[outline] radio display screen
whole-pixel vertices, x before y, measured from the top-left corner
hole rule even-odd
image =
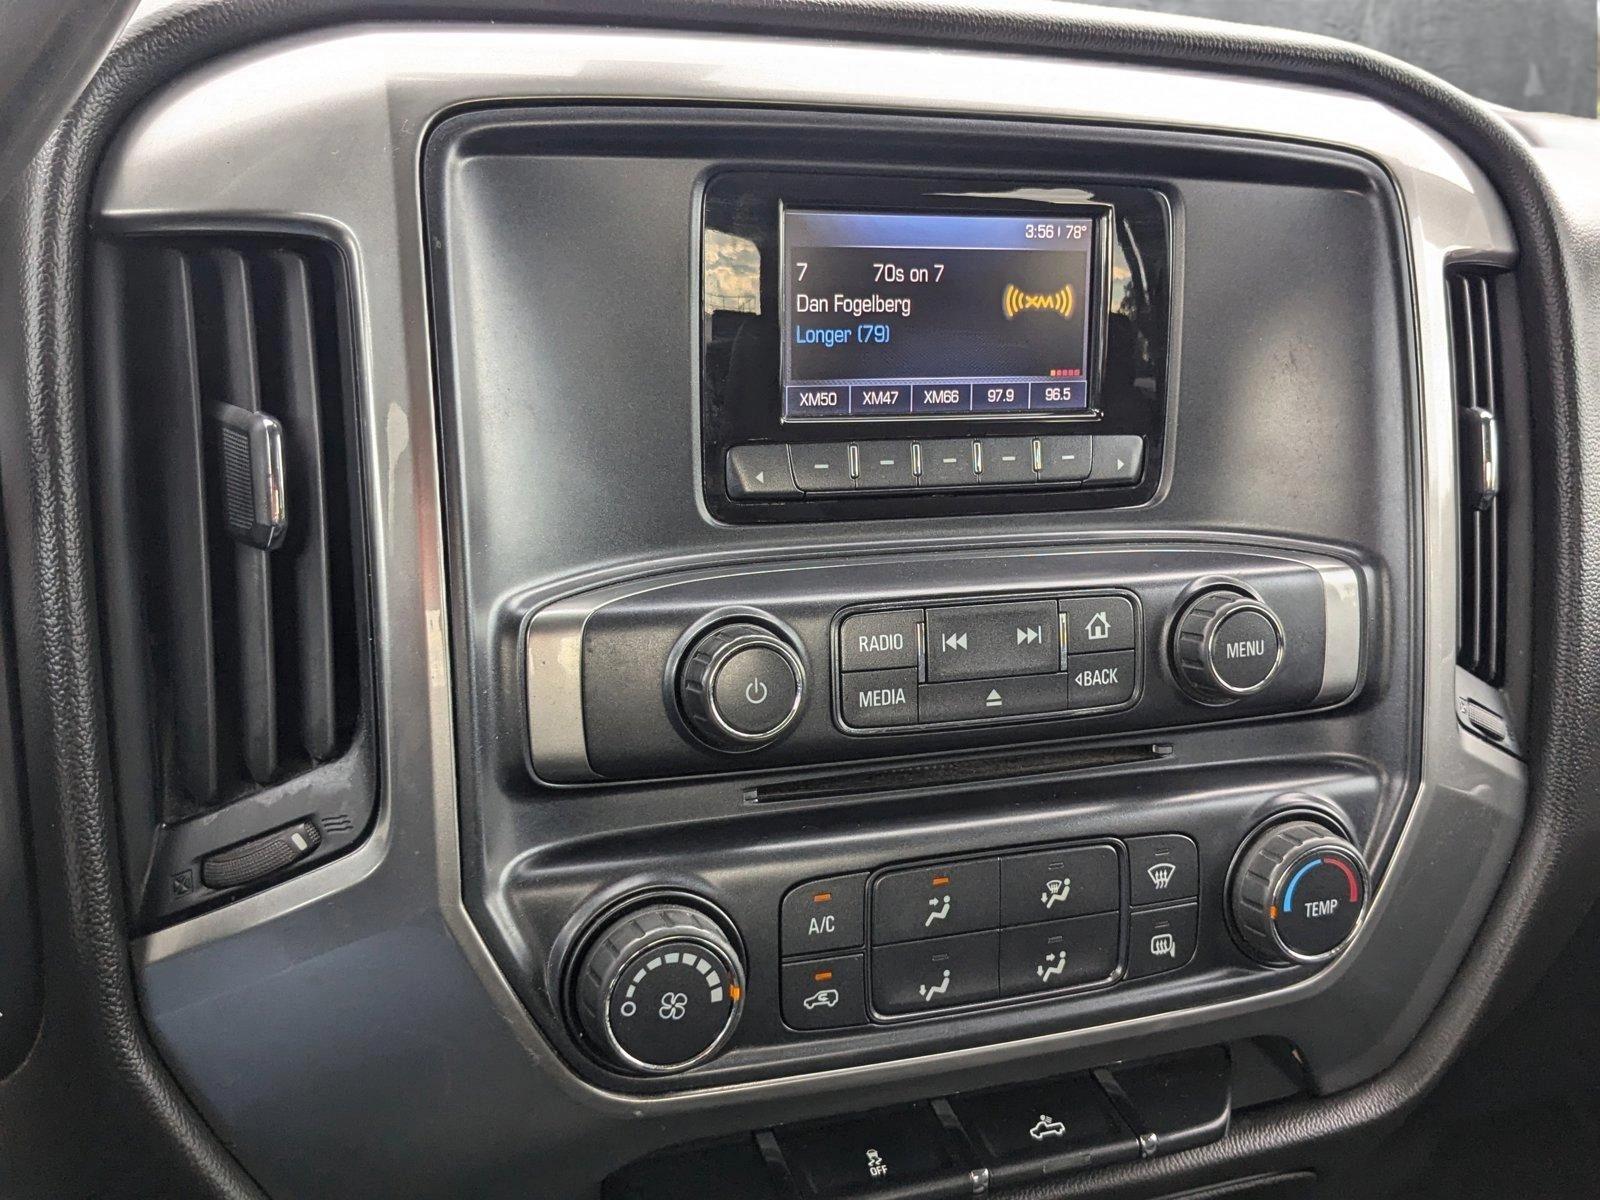
[[[1097,224],[1093,217],[854,212],[786,209],[782,217],[781,364],[784,421],[1075,416],[1090,411],[1091,326]]]

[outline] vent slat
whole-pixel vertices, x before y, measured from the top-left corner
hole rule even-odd
[[[204,520],[208,509],[206,459],[200,385],[200,361],[190,265],[185,255],[167,250],[153,257],[151,305],[141,316],[152,320],[147,358],[135,357],[142,367],[134,385],[137,393],[160,396],[167,410],[150,428],[155,444],[151,466],[162,497],[159,543],[162,559],[158,574],[163,586],[155,608],[160,615],[163,646],[173,665],[169,689],[175,769],[185,788],[202,797],[217,794],[224,771],[217,692],[217,655],[213,632],[211,537]]]
[[[273,781],[279,770],[278,726],[272,592],[271,553],[232,540],[234,618],[237,623],[237,706],[242,757],[251,778],[260,785]],[[211,255],[217,276],[221,341],[217,392],[210,397],[253,413],[262,411],[255,318],[256,304],[248,260],[239,251],[218,250]]]
[[[1501,380],[1492,276],[1481,268],[1453,272],[1447,283],[1451,313],[1453,387],[1461,413],[1458,453],[1461,501],[1459,513],[1458,662],[1462,667],[1497,687],[1502,680],[1504,666],[1505,530],[1501,482],[1497,477],[1500,461],[1498,449]],[[1486,457],[1496,465],[1494,471],[1487,471],[1482,463]]]
[[[281,410],[277,414],[284,424],[286,469],[297,482],[295,523],[298,534],[293,577],[296,622],[292,672],[297,683],[300,735],[304,747],[314,760],[323,761],[335,753],[338,737],[334,662],[332,585],[330,576],[327,499],[328,482],[323,467],[324,439],[316,360],[316,336],[311,277],[303,257],[282,251],[268,260],[279,302],[275,307]]]

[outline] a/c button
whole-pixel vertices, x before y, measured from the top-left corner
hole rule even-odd
[[[781,931],[782,953],[785,958],[818,953],[860,945],[863,939],[863,921],[865,873],[812,881],[790,890],[783,899],[781,910]]]

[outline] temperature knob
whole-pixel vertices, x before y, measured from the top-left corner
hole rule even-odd
[[[1234,926],[1250,951],[1265,963],[1318,963],[1333,958],[1348,942],[1358,925],[1367,900],[1368,874],[1361,851],[1330,827],[1314,819],[1294,818],[1272,826],[1258,834],[1241,853],[1230,890]]]
[[[737,949],[719,924],[696,907],[665,901],[643,906],[613,921],[594,936],[576,973],[575,997],[578,1020],[591,1045],[614,1065],[634,1072],[659,1074],[684,1070],[709,1058],[725,1045],[743,1012],[745,970]]]
[[[749,751],[771,743],[784,733],[798,716],[804,698],[805,676],[800,657],[788,642],[764,626],[748,621],[736,621],[713,628],[693,642],[684,657],[677,687],[679,705],[688,724],[703,741],[716,748],[729,751]]]

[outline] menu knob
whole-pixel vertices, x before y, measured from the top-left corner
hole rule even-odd
[[[1238,589],[1221,587],[1207,590],[1189,602],[1175,626],[1171,651],[1173,670],[1181,686],[1193,697],[1206,703],[1225,703],[1260,692],[1272,681],[1282,663],[1285,649],[1284,628],[1275,613],[1264,603]]]

